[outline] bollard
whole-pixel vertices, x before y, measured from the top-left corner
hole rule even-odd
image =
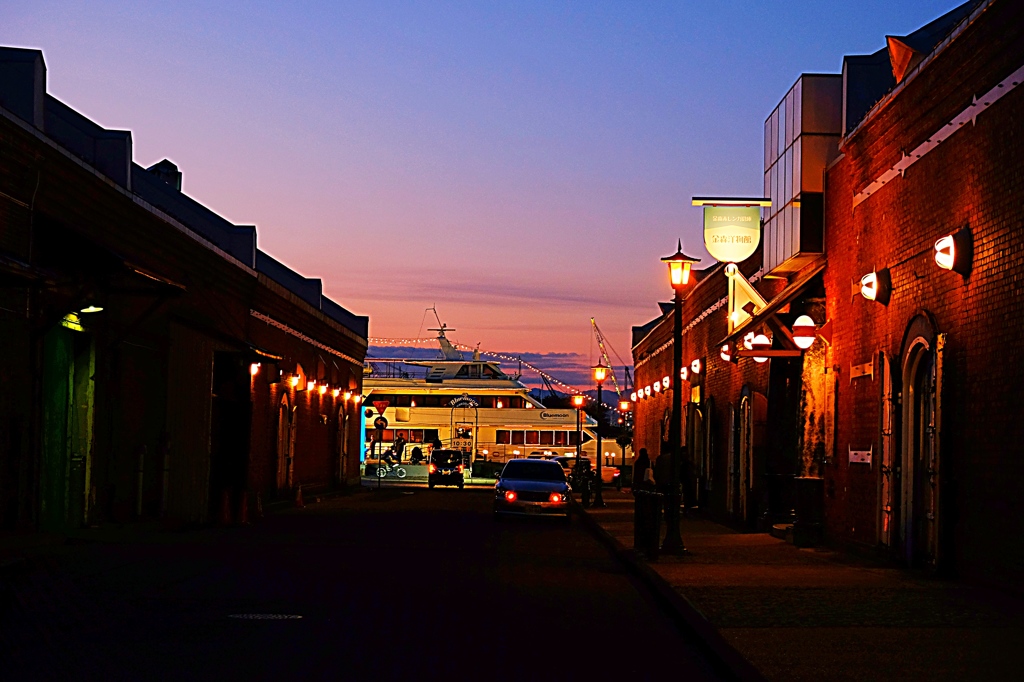
[[[659,554],[660,526],[662,494],[639,489],[635,494],[634,513],[634,549],[649,561],[657,561]]]

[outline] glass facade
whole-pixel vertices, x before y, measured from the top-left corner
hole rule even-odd
[[[808,235],[808,229],[820,229],[820,216],[807,222],[805,213],[807,209],[802,199],[808,192],[820,195],[824,168],[836,156],[839,136],[841,97],[841,75],[804,75],[794,85],[765,122],[764,195],[771,199],[772,205],[761,210],[764,227],[763,245],[765,271],[776,274],[801,268],[806,258],[815,256],[821,242],[820,234]],[[811,201],[816,211],[821,201]]]

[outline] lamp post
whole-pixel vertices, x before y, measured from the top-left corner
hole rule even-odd
[[[625,451],[626,443],[625,436],[629,433],[628,414],[632,405],[631,401],[623,400],[619,402],[619,409],[622,414],[623,436],[619,443],[622,451],[622,461],[621,468],[625,469]],[[620,468],[620,479],[622,474]]]
[[[670,463],[669,492],[666,498],[665,520],[666,524],[666,532],[661,551],[669,555],[685,553],[685,547],[680,534],[680,490],[679,471],[682,463],[680,449],[682,401],[681,381],[682,367],[682,312],[683,292],[689,282],[691,265],[701,260],[685,255],[681,249],[681,240],[679,240],[676,254],[660,259],[668,264],[670,273],[670,281],[674,291],[673,308],[673,371],[671,375],[672,399],[672,411],[669,432],[670,446]]]
[[[576,450],[574,466],[574,470],[578,471],[581,452],[581,411],[585,400],[583,394],[577,394],[572,396],[572,403],[577,412],[576,446]]]
[[[602,492],[603,483],[602,476],[602,463],[603,459],[601,427],[603,403],[602,402],[602,385],[607,376],[608,367],[602,364],[598,364],[592,368],[594,379],[597,385],[597,415],[596,460],[597,460],[596,471],[595,494],[593,502],[593,506],[598,507],[605,507],[606,505],[603,499]]]

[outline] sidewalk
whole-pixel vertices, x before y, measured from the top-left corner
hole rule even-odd
[[[743,678],[743,658],[769,680],[1018,680],[1024,667],[1024,602],[998,592],[963,584],[930,579],[904,570],[824,549],[801,549],[766,534],[741,533],[701,518],[684,518],[681,523],[682,537],[690,554],[680,557],[662,556],[657,563],[640,563],[633,552],[633,498],[628,492],[605,491],[606,508],[586,510],[604,538],[637,573],[676,605],[676,610],[715,648],[716,640],[724,659],[734,658],[733,669]]]

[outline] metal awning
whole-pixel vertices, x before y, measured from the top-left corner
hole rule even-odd
[[[775,331],[792,342],[788,329],[778,321],[775,315],[783,307],[795,299],[804,291],[814,278],[825,269],[827,262],[825,258],[821,257],[803,274],[787,286],[761,309],[751,313],[750,317],[741,324],[717,344],[718,346],[733,343],[755,329],[762,325],[767,325]],[[769,356],[788,351],[770,351],[758,353],[758,355]],[[739,355],[746,355],[750,351],[741,351]]]

